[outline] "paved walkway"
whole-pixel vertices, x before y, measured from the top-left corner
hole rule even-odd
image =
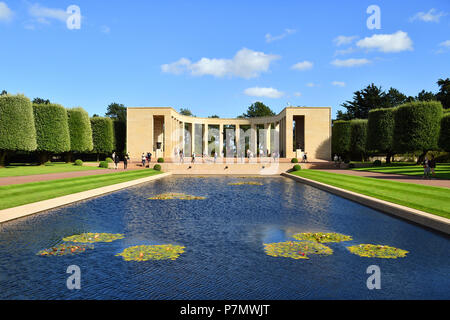
[[[359,171],[344,169],[323,169],[322,171],[330,172],[334,173],[351,175],[355,176],[370,177],[370,178],[383,179],[394,181],[409,183],[441,187],[445,187],[450,188],[450,180],[438,179],[424,179],[418,176],[412,176],[397,174],[385,173],[381,173],[365,171]]]
[[[103,170],[97,170],[77,171],[57,173],[42,174],[34,175],[21,176],[5,177],[0,177],[0,186],[26,183],[44,181],[60,179],[69,178],[88,176],[95,175],[112,173],[126,171],[123,169],[105,169]],[[131,168],[126,170],[132,170]]]

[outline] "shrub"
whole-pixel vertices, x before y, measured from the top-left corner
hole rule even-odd
[[[298,163],[298,159],[296,158],[292,158],[291,161],[291,163]]]
[[[63,106],[56,104],[33,104],[33,108],[36,131],[37,149],[40,155],[40,162],[43,163],[47,161],[49,154],[54,153],[61,153],[70,151],[70,137],[68,123],[67,111]]]
[[[11,95],[7,94],[0,96],[0,166],[3,166],[5,161],[6,153],[12,151],[33,151],[37,148],[35,125],[32,104],[30,100],[23,95]]]
[[[91,124],[88,113],[82,108],[78,107],[78,108],[67,109],[69,131],[70,135],[70,150],[77,152],[87,152],[93,150],[92,133]]]
[[[394,138],[394,147],[396,151],[402,153],[406,152],[423,151],[424,154],[429,150],[436,150],[438,145],[441,117],[442,119],[442,106],[440,102],[434,101],[417,101],[404,104],[396,108],[395,115]]]
[[[161,171],[161,165],[157,164],[155,164],[153,168],[153,169],[157,171]]]
[[[53,166],[52,162],[51,161],[47,161],[43,164],[46,166]]]
[[[93,145],[93,151],[98,154],[107,154],[112,152],[113,148],[114,137],[113,126],[112,120],[110,118],[100,117],[92,117],[91,120],[92,135]]]
[[[106,157],[105,161],[109,163],[113,163],[114,162],[112,158],[108,157]]]
[[[107,161],[102,161],[99,163],[99,167],[102,168],[108,168],[109,166]]]
[[[350,122],[346,121],[339,120],[334,122],[332,128],[332,146],[333,154],[337,154],[344,157],[350,150],[351,135],[351,131]]]
[[[380,160],[376,160],[373,162],[373,166],[381,166],[382,164]]]
[[[79,159],[77,159],[76,161],[75,159],[74,165],[79,166],[83,166],[83,161]]]
[[[301,170],[301,166],[297,164],[293,166],[293,170],[296,171],[300,171]]]
[[[157,159],[157,162],[160,163],[164,163],[164,158],[161,157]]]
[[[367,129],[368,121],[365,119],[356,119],[350,121],[351,135],[350,149],[352,153],[356,154],[361,156],[361,160],[365,160],[366,149],[367,133]]]
[[[353,169],[351,168],[355,168],[355,164],[353,163],[349,163],[348,168]]]
[[[445,114],[441,121],[440,135],[439,138],[439,145],[442,149],[446,151],[450,151],[450,113],[446,113],[448,114]]]
[[[374,109],[369,111],[368,120],[367,145],[367,149],[373,151],[378,151],[386,154],[386,162],[389,163],[392,156],[394,152],[393,143],[394,145],[394,129],[395,123],[394,114],[395,108],[384,108],[382,109]]]

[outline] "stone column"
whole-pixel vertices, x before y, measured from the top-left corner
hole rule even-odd
[[[236,154],[237,162],[239,162],[240,156],[242,152],[246,152],[242,150],[241,151],[240,142],[240,128],[239,124],[235,124],[235,136],[236,150]]]
[[[204,124],[203,126],[204,130],[203,135],[203,152],[204,154],[208,155],[208,124]]]
[[[250,133],[250,149],[253,154],[253,155],[256,159],[257,153],[257,131],[256,126],[255,124],[251,124]]]
[[[219,151],[218,156],[221,157],[222,157],[223,149],[223,124],[220,124],[219,127]]]
[[[264,127],[266,130],[266,136],[265,134],[266,140],[266,150],[264,150],[264,152],[266,155],[266,156],[270,156],[271,155],[267,154],[266,153],[268,149],[268,151],[270,154],[271,146],[270,140],[271,136],[271,123],[267,123],[269,124],[265,124]]]
[[[192,123],[191,128],[191,155],[189,156],[192,156],[192,153],[196,152],[195,151],[195,123]]]

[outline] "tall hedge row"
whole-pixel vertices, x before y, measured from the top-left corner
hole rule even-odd
[[[436,101],[419,101],[415,102],[409,102],[397,107],[395,111],[394,142],[394,149],[400,153],[405,152],[434,150],[438,148],[438,144],[440,128],[440,124],[443,112],[441,103]]]
[[[350,149],[352,153],[356,154],[361,156],[361,160],[365,160],[366,151],[367,135],[368,119],[356,119],[350,121]]]
[[[443,117],[441,121],[440,135],[439,142],[439,146],[444,150],[450,152],[450,113],[446,113]]]
[[[0,96],[0,166],[4,165],[6,153],[12,151],[32,151],[36,149],[36,136],[32,104],[30,100],[23,95],[12,95],[6,94]]]
[[[351,127],[349,121],[344,121],[340,120],[338,121],[334,121],[332,128],[332,150],[333,154],[338,154],[336,155],[344,156],[350,151],[351,135]]]
[[[112,120],[110,118],[102,117],[92,117],[91,120],[92,135],[93,145],[93,151],[98,154],[102,154],[111,153],[113,150],[114,137],[113,124]]]
[[[116,152],[123,153],[125,152],[126,146],[126,123],[123,121],[118,120],[114,120],[113,122],[114,136],[114,144],[113,148]]]
[[[34,104],[33,109],[36,132],[37,147],[36,150],[41,154],[41,163],[48,160],[48,155],[54,153],[61,153],[70,151],[70,136],[69,132],[67,112],[65,108],[58,104]]]
[[[70,143],[71,147],[70,150],[76,152],[87,152],[93,150],[92,133],[91,124],[89,116],[87,112],[82,108],[78,107],[76,108],[67,109],[69,131],[70,133]]]
[[[374,109],[369,112],[368,118],[367,139],[367,148],[368,150],[381,152],[386,154],[386,161],[389,162],[394,150],[394,131],[395,121],[394,116],[395,108],[383,108],[381,109]]]

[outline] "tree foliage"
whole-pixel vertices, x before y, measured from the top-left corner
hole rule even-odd
[[[110,104],[109,104],[107,108],[107,113],[106,111],[105,116],[112,118],[114,120],[122,121],[126,123],[127,117],[127,112],[126,108],[123,104],[119,104],[114,102]]]
[[[439,79],[437,82],[440,88],[438,93],[436,95],[437,100],[440,101],[444,109],[449,109],[450,107],[450,78],[445,78],[447,79]]]
[[[332,150],[333,154],[336,154],[345,157],[350,150],[351,142],[351,130],[350,121],[337,120],[333,122],[332,131]]]
[[[417,101],[406,103],[400,106],[395,110],[394,143],[394,149],[399,152],[408,152],[433,150],[437,149],[440,127],[440,123],[442,116],[442,106],[440,102],[434,101]]]
[[[42,99],[42,98],[37,97],[33,99],[32,103],[35,104],[50,104],[50,100],[46,99]]]
[[[178,112],[182,115],[187,116],[194,116],[192,112],[187,108],[180,108],[180,112]]]
[[[68,123],[67,111],[63,106],[56,104],[33,104],[33,108],[36,131],[37,143],[37,151],[45,154],[54,153],[62,153],[70,150],[70,137]]]
[[[386,108],[384,109],[375,109],[370,111],[368,117],[367,144],[368,150],[381,152],[386,154],[387,158],[387,162],[390,162],[390,158],[393,152],[394,130],[395,123],[394,114],[395,108]]]
[[[265,117],[272,116],[276,114],[267,106],[264,103],[260,102],[255,102],[249,106],[246,113],[242,114],[243,119],[244,118]]]
[[[91,123],[88,114],[83,108],[79,107],[77,108],[67,109],[68,121],[69,128],[70,138],[71,151],[80,152],[85,152],[93,150],[92,134]]]
[[[114,138],[114,147],[113,147],[115,151],[120,153],[124,153],[126,148],[126,123],[123,121],[115,120],[114,122],[113,120]]]
[[[36,141],[36,135],[33,112],[31,101],[23,95],[13,95],[5,94],[0,96],[0,165],[3,166],[6,154],[6,152],[13,151],[31,151],[35,150],[37,146]]]
[[[111,119],[107,117],[92,117],[91,120],[92,135],[93,145],[93,151],[98,154],[102,154],[111,153],[113,150],[114,134],[113,127],[113,123]]]
[[[445,113],[441,121],[440,135],[439,140],[439,146],[444,150],[448,152],[450,152],[450,113]]]
[[[356,155],[361,155],[361,160],[365,160],[366,154],[367,133],[368,119],[355,119],[350,121],[350,136],[351,134],[350,143],[350,150]]]

